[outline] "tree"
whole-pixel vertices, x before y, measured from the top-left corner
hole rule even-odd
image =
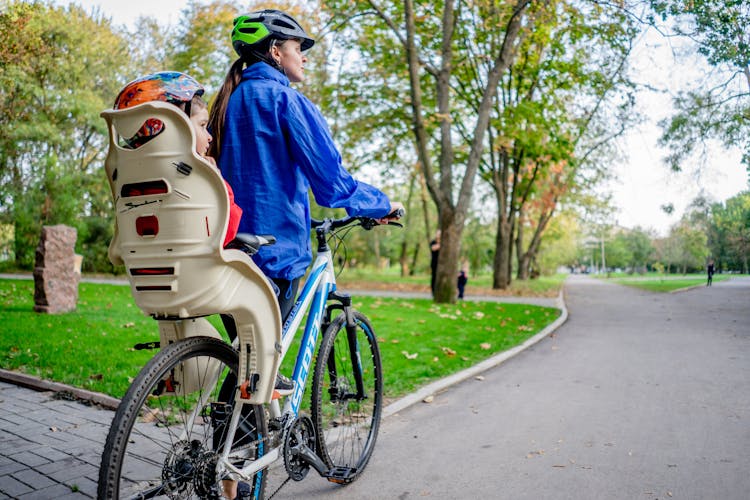
[[[624,244],[630,256],[628,264],[631,273],[637,272],[641,274],[645,273],[647,264],[648,264],[653,252],[652,237],[648,232],[639,227],[637,227],[627,232],[622,233]]]
[[[540,247],[542,237],[560,202],[566,197],[586,189],[604,174],[604,161],[599,161],[607,143],[624,131],[633,102],[620,92],[631,85],[625,77],[625,64],[636,32],[629,17],[619,8],[572,1],[551,1],[535,5],[526,35],[519,45],[518,54],[509,70],[502,78],[489,125],[490,146],[484,155],[480,171],[495,193],[499,216],[493,272],[493,287],[502,289],[510,285],[513,247],[516,253],[518,278],[525,279]],[[486,72],[482,57],[474,57],[465,79],[468,83],[459,94],[473,108],[478,100],[471,89],[482,88],[472,80],[481,80]],[[492,30],[482,30],[476,40],[475,54],[480,55],[498,42]]]
[[[492,104],[501,77],[512,64],[523,25],[527,22],[531,1],[521,0],[501,5],[496,2],[476,2],[469,4],[452,0],[426,3],[406,0],[401,4],[375,1],[351,2],[341,0],[326,2],[325,7],[333,18],[345,20],[350,39],[356,42],[363,60],[371,62],[368,67],[388,69],[388,73],[372,74],[368,80],[386,91],[398,91],[400,107],[396,119],[408,117],[409,122],[401,122],[399,129],[411,129],[417,157],[430,195],[437,206],[442,239],[437,274],[435,300],[439,302],[451,302],[455,300],[454,282],[457,271],[461,238],[473,193],[476,173],[486,144],[485,137]],[[472,132],[459,139],[453,124],[462,117],[454,105],[454,88],[457,84],[455,68],[466,57],[464,25],[468,30],[475,17],[467,14],[474,8],[484,9],[491,16],[487,24],[502,34],[503,42],[485,56],[492,62],[481,92],[483,98],[465,127]],[[389,61],[391,65],[379,64],[383,60]],[[474,26],[475,32],[485,27]]]
[[[668,159],[672,168],[678,170],[708,138],[719,139],[726,147],[739,147],[743,152],[743,161],[750,171],[750,37],[747,30],[750,25],[750,3],[739,0],[651,0],[655,10],[663,21],[669,18],[675,21],[674,31],[677,35],[689,38],[712,67],[715,85],[680,92],[674,100],[676,114],[662,123],[663,129],[662,144],[669,146],[672,152]]]
[[[748,274],[750,259],[750,191],[746,191],[726,200],[726,202],[713,205],[711,212],[712,218],[712,232],[715,236],[712,247],[713,256],[722,270],[729,268],[739,270]]]
[[[123,37],[115,33],[107,20],[88,15],[78,6],[55,7],[44,4],[13,1],[0,15],[0,200],[0,219],[15,226],[15,263],[24,269],[32,266],[41,226],[45,224],[65,223],[76,226],[79,232],[78,250],[86,255],[105,254],[107,240],[91,242],[89,224],[111,216],[109,187],[99,167],[106,147],[104,121],[98,117],[100,110],[110,106],[124,77],[130,70],[127,45]],[[86,243],[98,246],[96,251],[86,248]]]

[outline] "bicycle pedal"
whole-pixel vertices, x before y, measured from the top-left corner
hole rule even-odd
[[[341,484],[347,484],[352,482],[356,476],[357,470],[356,468],[348,467],[338,466],[329,470],[326,475],[326,479],[330,482]]]
[[[159,349],[160,347],[160,342],[158,341],[154,341],[152,342],[140,343],[136,344],[133,348],[135,350],[150,350]]]

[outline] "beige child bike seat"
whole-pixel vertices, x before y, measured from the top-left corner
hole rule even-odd
[[[228,224],[229,204],[227,191],[220,172],[195,152],[195,136],[189,119],[178,107],[164,102],[149,102],[127,109],[102,111],[101,116],[107,121],[110,141],[105,168],[112,192],[116,217],[115,233],[109,248],[110,261],[125,266],[135,302],[142,311],[160,321],[160,330],[170,329],[185,330],[186,323],[205,316],[221,313],[232,315],[237,325],[240,357],[239,380],[248,382],[251,403],[263,403],[271,400],[280,358],[281,322],[277,299],[263,273],[243,251],[222,248]],[[140,146],[132,148],[122,139],[134,137],[143,124],[152,119],[163,122],[162,131]]]

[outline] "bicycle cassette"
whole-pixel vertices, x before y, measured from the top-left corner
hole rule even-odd
[[[310,417],[304,415],[299,417],[290,424],[285,434],[283,450],[284,462],[286,470],[290,478],[296,481],[300,481],[305,478],[310,468],[310,465],[299,452],[306,447],[314,454],[316,440],[314,426]]]

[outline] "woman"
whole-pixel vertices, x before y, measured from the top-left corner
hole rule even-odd
[[[254,256],[255,263],[280,287],[279,301],[283,320],[292,308],[300,279],[311,262],[309,188],[313,192],[317,204],[332,208],[345,208],[350,215],[366,216],[388,221],[387,215],[403,206],[399,203],[391,203],[386,195],[372,186],[355,180],[344,168],[325,121],[317,108],[304,96],[289,86],[304,80],[305,51],[314,45],[314,41],[292,17],[278,10],[264,10],[236,17],[231,35],[233,46],[239,58],[232,66],[216,98],[210,117],[210,127],[215,137],[209,153],[215,157],[224,176],[235,190],[236,202],[244,210],[239,232],[275,235],[277,244],[264,247]]]

